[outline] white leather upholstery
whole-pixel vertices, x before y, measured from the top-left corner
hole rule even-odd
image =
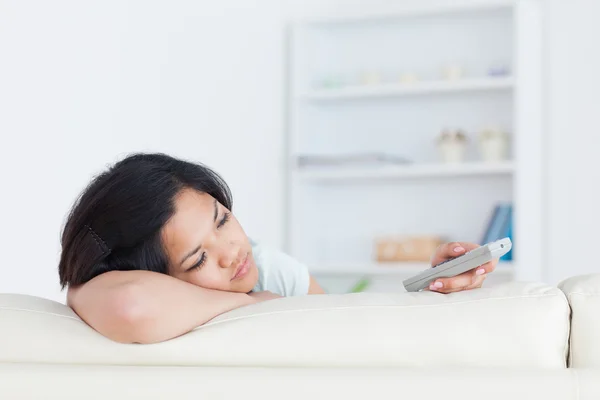
[[[153,345],[126,345],[113,342],[96,333],[65,306],[44,299],[15,295],[0,295],[0,362],[185,366],[334,367],[474,367],[565,368],[569,331],[569,306],[563,294],[559,289],[539,284],[512,283],[496,287],[446,295],[436,293],[362,294],[307,296],[278,299],[234,310],[179,338]]]
[[[586,275],[569,278],[558,285],[568,298],[572,311],[569,365],[578,368],[590,368],[588,367],[600,368],[600,275]]]
[[[0,399],[205,399],[242,398],[301,400],[326,398],[389,399],[404,398],[462,400],[498,399],[591,400],[600,398],[600,275],[573,278],[561,283],[560,289],[534,283],[515,283],[449,295],[432,293],[325,295],[280,299],[238,309],[225,314],[181,337],[156,345],[125,345],[112,342],[90,328],[69,308],[56,302],[29,296],[0,294]],[[571,368],[566,368],[569,333]]]
[[[0,364],[0,397],[4,399],[115,400],[148,399],[199,400],[227,399],[238,400],[324,400],[328,399],[387,400],[577,400],[597,400],[600,386],[598,375],[591,372],[557,369],[459,368],[280,368],[150,367],[59,365]]]

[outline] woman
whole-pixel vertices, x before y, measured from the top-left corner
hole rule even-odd
[[[170,339],[190,331],[222,313],[243,306],[283,296],[322,294],[323,290],[309,274],[307,267],[283,253],[253,242],[248,238],[232,212],[232,198],[228,186],[217,174],[205,166],[176,159],[163,154],[136,154],[122,160],[94,179],[84,191],[72,209],[62,235],[62,250],[59,268],[60,281],[63,288],[68,286],[67,302],[81,318],[100,333],[113,340],[126,343],[153,343]],[[477,269],[453,278],[437,280],[429,289],[446,293],[480,287],[486,274],[494,270],[496,263],[489,263]],[[477,247],[469,243],[451,243],[440,247],[432,259],[433,265]]]

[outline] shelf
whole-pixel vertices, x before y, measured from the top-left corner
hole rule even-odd
[[[350,86],[338,88],[310,90],[300,96],[302,99],[316,101],[353,99],[385,97],[397,97],[449,93],[455,93],[475,91],[508,90],[513,87],[514,81],[512,77],[485,77],[487,78],[470,79],[466,79],[454,81],[426,81],[402,84],[387,84],[356,86]]]
[[[398,179],[421,178],[460,177],[495,175],[503,175],[512,174],[514,170],[514,164],[509,161],[496,163],[472,162],[467,162],[459,164],[420,164],[398,165],[388,165],[358,168],[356,167],[308,167],[298,168],[294,171],[302,179],[314,180],[381,179],[387,179],[394,178]]]
[[[351,277],[362,276],[411,276],[431,267],[427,262],[406,262],[404,263],[379,263],[350,265],[332,264],[309,267],[309,272],[316,276],[331,276],[342,277],[347,276]],[[514,267],[512,263],[502,261],[496,268],[493,274],[513,275]]]
[[[297,23],[300,24],[323,26],[339,24],[350,24],[375,22],[379,22],[404,18],[433,16],[438,15],[450,15],[454,14],[506,10],[514,6],[514,0],[489,0],[483,3],[476,3],[461,1],[455,1],[450,4],[419,4],[408,7],[402,4],[391,6],[387,6],[385,10],[378,10],[342,13],[338,11],[335,15],[321,16],[314,16],[298,19]]]
[[[538,5],[525,7],[516,0],[457,0],[449,2],[389,2],[379,5],[366,2],[364,7],[335,7],[322,15],[310,15],[295,21],[291,29],[287,61],[289,69],[286,105],[287,148],[285,166],[287,179],[285,248],[292,254],[301,254],[304,259],[313,261],[311,272],[342,286],[362,277],[376,277],[380,288],[387,279],[395,282],[428,269],[428,265],[420,263],[380,265],[365,252],[373,246],[363,239],[384,232],[442,232],[445,237],[479,238],[487,227],[497,204],[509,203],[522,212],[514,216],[515,244],[520,250],[516,264],[501,266],[490,280],[539,276],[540,230],[540,156],[540,86],[541,11]],[[509,134],[508,159],[500,162],[487,162],[478,143],[479,132],[492,125]],[[465,131],[469,136],[464,163],[446,163],[438,156],[439,133],[449,129]],[[457,79],[445,79],[454,65],[465,72]],[[386,217],[374,218],[373,212],[379,205],[386,209]],[[434,200],[447,196],[443,208]],[[333,229],[322,229],[323,220]],[[416,75],[414,82],[408,82],[411,73]],[[352,229],[338,228],[347,226],[350,217]]]

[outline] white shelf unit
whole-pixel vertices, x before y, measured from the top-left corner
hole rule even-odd
[[[346,87],[329,89],[313,89],[303,93],[300,97],[308,101],[327,100],[359,99],[363,98],[412,96],[436,94],[449,93],[447,94],[475,91],[485,91],[508,90],[512,89],[514,80],[510,77],[490,77],[488,78],[476,78],[464,79],[460,81],[439,81],[406,83],[392,83],[372,85],[350,85]]]
[[[508,175],[512,174],[514,170],[514,164],[508,160],[503,162],[490,163],[475,162],[445,165],[445,164],[436,163],[399,166],[390,166],[390,165],[366,168],[348,167],[311,167],[295,168],[295,176],[304,180],[323,181],[360,180],[398,179],[430,178],[432,179],[446,177],[458,177]]]
[[[514,207],[513,262],[501,264],[496,275],[511,279],[542,279],[541,211],[542,207],[541,42],[540,5],[538,0],[526,0],[518,2],[505,1],[422,7],[418,2],[401,10],[360,11],[346,16],[321,16],[294,23],[290,31],[288,103],[286,251],[307,263],[316,278],[337,279],[370,276],[374,279],[403,278],[428,266],[422,263],[403,264],[393,267],[376,264],[373,255],[375,237],[386,235],[440,235],[449,240],[480,241],[494,205],[511,201]],[[408,158],[411,162],[405,165],[337,166],[298,166],[298,156],[343,156],[358,153],[378,153]],[[510,154],[506,161],[491,163],[482,161],[477,147],[476,134],[488,126],[499,126],[511,134]],[[466,162],[455,164],[440,163],[435,144],[438,133],[448,127],[461,129],[470,134]],[[460,63],[466,73],[459,79],[444,79],[442,69],[449,63]],[[511,74],[491,77],[486,71],[498,63],[506,63]],[[376,83],[361,83],[362,73],[380,74]],[[406,73],[419,75],[416,82],[401,81],[399,77]]]
[[[311,270],[313,274],[321,276],[355,276],[359,277],[368,276],[396,276],[404,279],[420,272],[430,267],[429,263],[421,262],[399,262],[395,263],[352,264],[329,264],[312,266]],[[495,274],[512,276],[513,272],[513,266],[511,262],[501,262],[495,270]]]

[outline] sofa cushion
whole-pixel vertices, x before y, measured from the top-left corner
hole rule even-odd
[[[560,283],[559,286],[566,296],[572,309],[572,315],[570,345],[569,364],[574,367],[600,367],[600,274],[586,275],[572,277]]]
[[[221,315],[189,333],[162,343],[147,345],[115,343],[98,334],[75,315],[68,307],[52,301],[23,295],[0,295],[0,362],[66,363],[87,364],[210,366],[303,366],[410,367],[449,366],[479,367],[483,366],[565,368],[569,332],[569,308],[563,293],[559,289],[539,284],[512,283],[499,286],[446,295],[431,292],[386,294],[370,293],[304,296],[278,299],[237,309]]]

